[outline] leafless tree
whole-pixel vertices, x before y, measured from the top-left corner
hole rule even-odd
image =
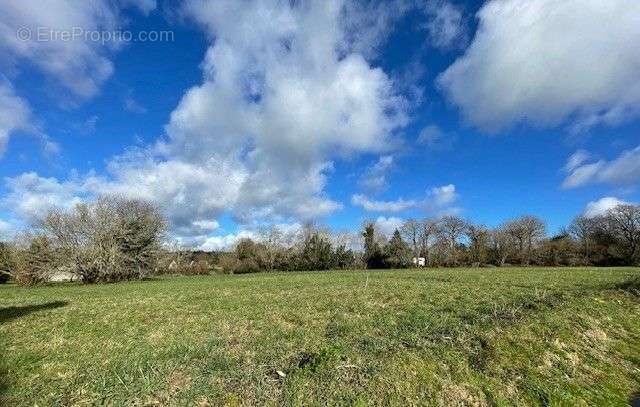
[[[481,265],[486,263],[488,259],[489,237],[489,231],[485,226],[468,223],[466,229],[466,233],[469,243],[469,255],[471,263]]]
[[[458,248],[459,240],[463,235],[467,226],[466,222],[457,216],[444,216],[439,223],[439,232],[443,241],[446,243],[448,253],[447,254],[450,265],[458,265]]]
[[[409,219],[405,221],[400,230],[401,235],[404,240],[409,246],[412,251],[412,255],[417,258],[420,254],[420,247],[421,223],[413,219]]]
[[[629,263],[633,263],[636,260],[640,250],[640,206],[632,205],[618,205],[608,211],[606,215],[611,227],[611,229],[620,242],[623,254]]]
[[[431,253],[431,245],[438,233],[439,228],[438,221],[433,219],[425,219],[420,222],[419,237],[419,254],[426,258],[426,265],[432,265],[433,261],[433,257]]]
[[[489,236],[491,251],[497,266],[504,266],[509,258],[513,256],[516,252],[516,244],[512,236],[508,231],[505,224],[492,230]]]
[[[544,237],[546,228],[544,222],[538,218],[533,216],[524,216],[511,221],[506,224],[506,229],[516,242],[521,262],[526,265],[530,265],[533,247],[538,241]]]
[[[160,247],[162,235],[165,229],[165,222],[158,209],[145,202],[117,197],[102,197],[90,204],[80,204],[70,211],[52,210],[45,215],[39,226],[46,236],[50,238],[62,265],[68,268],[84,282],[107,282],[141,278],[147,275],[154,269]]]

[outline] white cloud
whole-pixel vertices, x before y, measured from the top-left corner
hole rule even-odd
[[[404,220],[400,218],[396,217],[381,217],[376,218],[375,225],[375,229],[382,234],[388,238],[393,234],[396,230],[401,228],[404,222]]]
[[[354,53],[341,56],[337,50],[346,42],[346,29],[340,24],[344,4],[339,1],[312,2],[290,6],[288,2],[275,1],[240,3],[234,1],[206,2],[195,0],[187,3],[186,13],[207,28],[216,41],[209,49],[204,64],[206,82],[189,90],[172,116],[167,128],[169,139],[164,146],[168,160],[186,160],[199,165],[215,151],[227,157],[233,157],[236,166],[244,175],[233,204],[236,215],[243,219],[258,217],[290,217],[305,219],[326,215],[340,208],[340,204],[325,196],[324,188],[334,160],[344,154],[382,151],[389,148],[392,134],[406,123],[403,99],[394,93],[392,82],[381,69],[371,67],[363,57]]]
[[[377,162],[367,168],[359,182],[362,187],[373,192],[379,192],[385,190],[388,186],[388,182],[387,178],[388,174],[394,167],[394,157],[391,155],[384,155],[379,158]]]
[[[8,222],[1,219],[0,220],[0,242],[2,242],[8,240],[14,235],[15,231],[13,225]]]
[[[113,31],[120,28],[124,20],[120,13],[120,7],[132,6],[147,14],[156,7],[156,0],[123,0],[119,1],[103,0],[82,1],[66,0],[21,0],[0,2],[0,51],[7,66],[14,67],[27,62],[36,67],[72,93],[77,99],[87,99],[97,94],[103,82],[110,77],[114,69],[108,54],[124,45],[117,41],[92,41],[96,34],[85,35],[85,33]],[[75,36],[69,40],[62,37],[62,31]],[[65,104],[73,100],[60,100]],[[56,93],[61,99],[64,94]]]
[[[621,185],[627,185],[635,183],[640,179],[640,145],[634,149],[623,151],[620,156],[611,161],[601,160],[587,164],[588,156],[586,152],[578,152],[570,157],[565,168],[568,174],[563,183],[563,188],[574,188],[586,185],[592,183],[607,183]]]
[[[455,134],[449,134],[445,132],[439,127],[436,125],[429,125],[421,130],[419,134],[417,139],[418,143],[426,146],[432,149],[437,150],[451,148],[456,138]]]
[[[601,123],[613,125],[638,116],[640,111],[640,48],[636,45],[640,37],[640,2],[624,0],[494,0],[486,3],[477,14],[479,26],[473,42],[466,52],[439,77],[438,82],[451,101],[459,106],[468,121],[487,131],[496,132],[522,122],[538,127],[555,126],[576,118],[570,125],[575,129],[588,127]]]
[[[199,221],[194,221],[193,220],[192,225],[196,228],[203,231],[213,231],[219,228],[219,224],[217,221],[213,220],[209,221],[205,220],[201,220]]]
[[[326,195],[325,184],[333,169],[333,162],[349,155],[364,153],[383,153],[393,146],[396,133],[407,123],[405,100],[395,92],[394,83],[382,69],[373,67],[361,54],[353,52],[347,47],[347,30],[343,23],[345,2],[337,0],[297,3],[276,0],[241,2],[233,0],[211,2],[192,0],[185,3],[184,14],[205,28],[212,41],[203,62],[203,83],[188,90],[172,114],[166,129],[166,137],[148,148],[118,157],[109,164],[109,174],[103,177],[89,176],[76,186],[91,194],[114,193],[146,199],[159,205],[166,211],[176,234],[192,239],[202,233],[193,222],[216,219],[223,213],[231,213],[240,223],[249,223],[258,219],[281,221],[316,219],[343,207]],[[25,190],[18,189],[12,192],[16,197]]]
[[[604,197],[599,200],[588,203],[586,207],[584,212],[584,216],[590,218],[605,214],[611,209],[619,205],[625,205],[630,203],[614,197]]]
[[[356,0],[343,2],[344,9],[339,20],[345,31],[344,40],[341,46],[341,52],[349,53],[353,52],[361,54],[368,58],[376,57],[395,23],[416,6],[416,0],[387,0],[383,1]]]
[[[17,131],[34,132],[34,127],[31,123],[31,110],[27,102],[15,94],[14,89],[8,81],[0,76],[0,158],[4,153],[11,134]]]
[[[87,195],[87,188],[83,181],[73,180],[65,182],[60,182],[54,178],[47,178],[41,177],[34,173],[26,173],[14,178],[6,178],[5,181],[7,187],[10,192],[0,200],[0,204],[3,208],[11,210],[15,214],[27,221],[35,220],[46,211],[52,208],[70,208],[83,201]]]
[[[586,162],[590,158],[590,154],[584,150],[579,150],[572,154],[569,158],[564,168],[565,171],[570,172],[574,171],[575,169],[579,167]]]
[[[296,242],[303,230],[303,226],[299,223],[280,223],[268,228],[269,231],[274,230],[276,234],[271,234],[267,231],[263,232],[260,225],[253,225],[252,228],[241,229],[235,233],[207,237],[203,236],[200,241],[197,247],[201,250],[232,250],[239,240],[248,238],[257,241],[263,241],[267,238],[277,239],[278,243],[287,246],[291,246]]]
[[[254,232],[243,230],[237,233],[233,234],[229,234],[220,236],[212,236],[207,238],[198,248],[205,251],[215,251],[228,250],[233,248],[237,244],[239,240],[247,238],[253,239],[257,238]]]
[[[466,28],[463,13],[461,8],[445,0],[431,0],[426,3],[425,12],[428,20],[426,24],[426,28],[429,35],[429,39],[432,45],[437,48],[444,49],[458,48],[464,46],[467,39]]]
[[[147,108],[141,104],[133,98],[132,92],[128,92],[123,101],[123,105],[125,110],[132,113],[138,114],[142,114],[147,112]]]
[[[361,207],[366,211],[379,212],[400,212],[415,207],[418,203],[413,200],[405,200],[401,198],[394,201],[380,201],[372,200],[361,194],[356,194],[352,196],[351,204]]]
[[[430,215],[439,216],[458,213],[461,210],[454,205],[458,198],[455,185],[451,184],[443,186],[431,188],[423,199],[419,200],[406,200],[402,198],[392,201],[385,201],[373,200],[361,194],[353,194],[351,201],[352,205],[362,207],[364,210],[372,212],[383,212],[394,213],[403,211],[414,208],[419,208]]]
[[[432,188],[429,192],[427,200],[428,203],[435,208],[443,208],[448,206],[454,203],[458,198],[455,185],[450,184],[444,186]]]
[[[49,35],[55,30],[68,30],[77,27],[87,30],[110,30],[115,29],[118,17],[117,10],[112,3],[104,0],[76,2],[67,0],[50,0],[45,6],[40,0],[24,0],[19,2],[5,1],[0,3],[0,48],[5,56],[15,64],[27,61],[36,66],[46,74],[54,78],[79,98],[87,98],[96,94],[102,82],[112,74],[113,63],[104,54],[107,48],[99,42],[89,42],[80,40],[64,41]],[[26,40],[18,38],[18,29],[27,29],[30,34],[30,39]]]

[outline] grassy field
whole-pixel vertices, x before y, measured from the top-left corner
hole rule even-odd
[[[628,405],[640,389],[640,287],[631,281],[640,274],[639,269],[454,269],[261,274],[237,276],[171,277],[141,282],[88,286],[68,284],[30,289],[0,285],[0,405],[305,405]]]

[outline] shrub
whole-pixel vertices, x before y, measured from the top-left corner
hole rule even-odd
[[[47,282],[51,275],[52,271],[56,266],[56,254],[52,247],[50,240],[44,236],[36,236],[31,238],[26,249],[19,251],[16,257],[17,259],[15,266],[14,278],[17,283],[24,286],[31,286]]]
[[[0,284],[6,283],[10,278],[11,274],[15,267],[12,248],[6,243],[0,242]]]
[[[51,239],[62,260],[61,265],[69,269],[85,283],[106,282],[140,279],[146,277],[154,271],[159,257],[161,238],[165,228],[165,222],[157,208],[145,202],[114,197],[103,197],[91,204],[80,204],[70,211],[51,210],[45,217],[41,225],[42,229]]]
[[[234,253],[226,253],[221,255],[217,265],[222,269],[225,274],[233,274],[240,262]]]

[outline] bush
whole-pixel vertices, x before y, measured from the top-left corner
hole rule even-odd
[[[91,204],[80,204],[70,211],[49,211],[41,225],[42,229],[51,240],[61,260],[60,264],[78,276],[84,283],[111,282],[140,279],[145,277],[155,270],[159,258],[161,238],[165,228],[165,222],[158,209],[148,203],[116,197],[104,197]]]
[[[10,278],[11,274],[15,267],[12,248],[6,243],[0,242],[0,284],[6,283]]]
[[[226,253],[221,255],[219,260],[218,265],[223,271],[226,274],[233,274],[240,262],[234,253]]]
[[[18,252],[15,267],[14,278],[17,283],[24,286],[31,286],[44,283],[48,281],[56,265],[56,254],[52,247],[50,240],[44,236],[36,236],[30,239],[30,240],[27,248]]]
[[[256,273],[262,271],[261,267],[255,259],[250,257],[244,257],[243,259],[239,259],[237,253],[228,253],[221,256],[218,264],[222,269],[225,274],[241,274]]]

